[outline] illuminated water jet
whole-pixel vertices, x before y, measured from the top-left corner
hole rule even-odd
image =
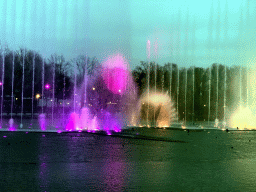
[[[139,101],[139,114],[141,123],[145,125],[146,120],[147,122],[147,116],[149,122],[151,126],[160,127],[167,127],[171,126],[171,123],[177,119],[177,114],[172,101],[170,97],[166,94],[165,94],[158,92],[150,92],[149,96],[147,93],[143,94],[140,100]]]
[[[70,115],[69,121],[66,127],[67,131],[76,130],[87,130],[88,132],[92,132],[102,130],[109,134],[113,131],[116,132],[120,132],[123,127],[130,124],[133,119],[134,122],[134,108],[137,103],[137,93],[133,79],[131,75],[127,60],[120,53],[107,58],[99,69],[99,73],[96,74],[94,78],[89,78],[87,74],[84,75],[84,84],[80,87],[75,87],[74,91],[76,92],[76,100],[80,100],[81,105],[79,110],[75,110]]]

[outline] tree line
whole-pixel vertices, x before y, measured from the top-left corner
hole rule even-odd
[[[3,102],[4,110],[10,111],[12,96],[15,103],[15,107],[16,111],[20,112],[22,93],[22,91],[24,100],[30,100],[26,104],[27,110],[31,110],[31,103],[32,97],[35,103],[38,99],[42,99],[42,92],[44,97],[45,98],[55,98],[55,100],[70,99],[73,94],[75,81],[77,85],[82,83],[85,73],[92,75],[94,70],[99,64],[96,58],[91,58],[81,55],[69,61],[66,61],[63,55],[52,54],[48,59],[44,57],[36,51],[21,48],[18,50],[11,50],[7,47],[1,49],[0,60],[0,94],[2,98],[2,87],[3,89]],[[40,97],[35,98],[39,93]],[[76,82],[74,78],[76,72]],[[49,87],[45,87],[48,83]]]
[[[226,116],[231,112],[237,109],[240,104],[244,106],[247,102],[247,87],[248,77],[247,68],[238,66],[227,67],[222,64],[214,63],[209,68],[191,67],[187,68],[181,67],[174,63],[167,63],[162,66],[153,62],[147,62],[141,61],[139,65],[131,72],[138,89],[139,97],[148,87],[152,90],[156,90],[170,96],[178,113],[179,119],[183,120],[213,120],[217,118],[221,120],[224,118],[224,107]],[[53,98],[60,100],[73,98],[75,84],[78,87],[82,86],[85,75],[90,79],[95,79],[95,75],[99,72],[101,64],[95,57],[91,58],[85,55],[81,55],[67,62],[63,55],[52,54],[48,59],[35,51],[20,48],[14,51],[7,48],[1,50],[0,59],[0,80],[3,86],[4,104],[9,110],[11,97],[13,94],[17,106],[19,106],[18,111],[20,110],[22,91],[23,89],[23,97],[32,99],[32,93],[35,101],[36,101],[35,95],[39,93],[42,99],[42,89],[44,92],[44,97]],[[22,90],[23,70],[24,66],[24,86]],[[50,85],[50,89],[45,89],[46,84]],[[31,107],[28,102],[29,108]]]
[[[170,96],[178,113],[179,120],[186,120],[190,121],[195,120],[201,121],[205,120],[224,119],[224,109],[226,118],[241,105],[245,106],[247,102],[247,87],[248,77],[247,68],[238,66],[227,67],[222,64],[215,63],[207,68],[194,67],[192,66],[188,68],[180,67],[176,64],[172,63],[168,63],[162,66],[153,62],[148,63],[148,62],[141,61],[140,65],[133,70],[133,76],[138,88],[139,96],[149,87],[152,91],[156,90]]]

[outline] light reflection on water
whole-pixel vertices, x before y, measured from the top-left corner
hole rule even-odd
[[[213,130],[188,132],[176,130],[144,129],[135,129],[132,133],[141,135],[163,137],[168,137],[174,140],[182,140],[188,143],[167,142],[113,137],[79,133],[44,133],[45,137],[40,133],[0,132],[0,148],[1,152],[0,161],[0,183],[4,191],[21,189],[25,191],[36,189],[40,191],[87,191],[91,190],[100,191],[122,191],[126,190],[145,191],[181,190],[186,191],[215,191],[216,189],[224,191],[236,190],[241,191],[249,191],[255,189],[256,185],[253,179],[256,175],[255,140],[256,132],[241,131],[227,132]]]

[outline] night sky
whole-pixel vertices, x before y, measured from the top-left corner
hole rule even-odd
[[[128,60],[133,69],[142,60],[156,60],[162,65],[168,62],[174,62],[183,67],[195,65],[199,67],[207,67],[215,62],[230,65],[246,65],[253,60],[255,50],[256,2],[247,0],[208,1],[202,0],[187,1],[183,0],[176,1],[164,0],[159,1],[153,0],[142,1],[134,0],[112,0],[108,1],[100,0],[6,0],[0,0],[0,36],[2,45],[6,44],[12,49],[18,49],[22,47],[35,50],[47,57],[54,53],[63,54],[67,61],[82,53],[91,57],[95,56],[101,61],[111,54],[121,52]],[[151,43],[150,59],[147,54],[147,43],[149,39]],[[157,44],[157,52],[153,49]]]

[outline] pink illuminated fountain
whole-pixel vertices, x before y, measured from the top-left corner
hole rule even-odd
[[[111,132],[120,132],[123,126],[129,124],[129,119],[131,119],[132,109],[136,106],[137,98],[137,92],[130,71],[128,61],[119,53],[109,57],[104,61],[96,78],[90,81],[90,80],[86,74],[84,78],[84,84],[75,91],[81,95],[81,103],[85,104],[81,107],[79,112],[73,112],[70,116],[66,128],[67,131],[81,130],[85,130],[89,132],[101,131],[105,131],[107,135],[111,135]]]

